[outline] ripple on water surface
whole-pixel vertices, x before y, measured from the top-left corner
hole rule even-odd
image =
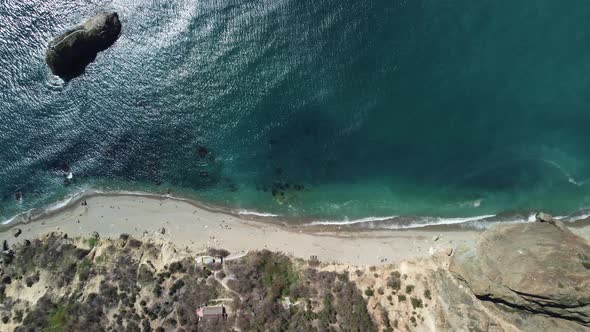
[[[589,99],[585,98],[588,74],[585,70],[590,43],[584,43],[590,6],[581,2],[567,6],[548,0],[536,1],[532,12],[529,3],[500,3],[336,0],[181,1],[127,0],[105,1],[26,0],[0,2],[0,210],[3,220],[89,187],[162,191],[169,187],[185,195],[247,211],[350,223],[367,219],[402,226],[413,216],[424,216],[420,222],[437,223],[498,214],[503,211],[533,211],[541,209],[564,215],[590,206],[588,188],[590,173],[587,133]],[[51,75],[44,62],[45,48],[50,39],[102,10],[117,10],[124,26],[121,37],[113,47],[100,54],[83,76],[66,83]],[[13,199],[16,191],[23,193],[24,200],[18,203]],[[74,180],[66,180],[66,165],[74,174]]]

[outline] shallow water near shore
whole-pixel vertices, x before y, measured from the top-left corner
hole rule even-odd
[[[590,161],[587,125],[590,121],[587,60],[590,53],[589,4],[578,0],[565,5],[546,0],[529,3],[490,3],[422,1],[256,1],[243,3],[229,0],[211,2],[177,1],[24,1],[0,2],[0,112],[0,220],[7,220],[19,213],[50,205],[87,189],[144,191],[164,194],[171,187],[173,194],[243,211],[343,224],[384,222],[393,228],[413,223],[468,222],[501,214],[495,219],[528,219],[533,211],[543,210],[563,216],[590,208]],[[45,48],[50,39],[101,10],[118,11],[124,31],[114,47],[100,54],[83,76],[66,83],[51,75],[44,62]],[[15,202],[15,192],[22,192],[23,201]],[[74,174],[72,182],[64,179],[69,170]]]

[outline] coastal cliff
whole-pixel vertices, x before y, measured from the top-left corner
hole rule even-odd
[[[424,331],[470,330],[477,331],[585,331],[589,329],[590,247],[587,240],[571,232],[564,224],[552,220],[548,222],[501,225],[484,232],[474,247],[439,246],[427,257],[388,264],[359,266],[321,262],[314,257],[304,259],[266,250],[230,254],[221,248],[197,252],[155,239],[139,240],[125,234],[117,238],[101,238],[96,232],[89,237],[70,238],[67,234],[56,232],[34,239],[14,238],[2,253],[4,258],[0,273],[0,330],[25,331],[37,329],[72,331],[87,328],[94,330],[158,331],[169,330],[189,331],[282,330]],[[224,315],[200,319],[198,312],[207,312],[204,308],[223,308]]]
[[[23,242],[13,247],[13,259],[2,266],[0,293],[0,329],[12,331],[46,330],[55,331],[103,330],[148,331],[165,331],[298,330],[310,330],[315,326],[326,329],[329,325],[349,326],[355,330],[372,331],[376,330],[360,290],[349,279],[347,274],[319,270],[308,266],[305,262],[267,251],[254,252],[232,258],[226,250],[212,250],[201,253],[182,252],[168,244],[140,241],[125,234],[115,240],[94,237],[71,239],[61,233],[52,233],[42,238]],[[229,315],[199,320],[197,310],[204,308],[217,308],[223,305]],[[206,257],[207,263],[201,264],[197,257]]]

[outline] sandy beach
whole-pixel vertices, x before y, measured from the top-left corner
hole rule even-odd
[[[296,227],[286,227],[271,218],[262,218],[266,221],[251,220],[247,217],[236,216],[198,206],[189,201],[168,197],[116,194],[92,195],[86,199],[88,205],[82,205],[78,202],[51,215],[41,217],[27,224],[14,225],[22,230],[22,234],[16,239],[11,229],[0,232],[0,239],[13,243],[54,231],[64,232],[71,236],[88,236],[95,231],[102,237],[117,237],[124,232],[144,240],[168,241],[193,252],[201,252],[210,247],[223,248],[235,253],[245,251],[266,249],[283,252],[305,260],[314,254],[320,261],[356,265],[376,265],[393,263],[416,258],[429,256],[432,251],[443,248],[474,245],[480,232],[464,230],[416,229],[412,230],[387,230],[352,232],[329,231],[302,226]],[[590,225],[572,230],[586,238],[590,238]]]

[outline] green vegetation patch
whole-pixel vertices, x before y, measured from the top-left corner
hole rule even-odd
[[[298,274],[293,267],[291,260],[284,256],[277,256],[273,257],[269,256],[267,260],[264,261],[263,270],[263,282],[264,286],[277,289],[282,296],[288,296],[290,291],[290,286],[294,284],[298,281]]]
[[[78,264],[77,269],[77,273],[80,280],[86,280],[88,277],[92,266],[92,262],[87,258],[83,258]]]
[[[44,329],[44,332],[58,332],[65,331],[68,323],[68,319],[70,308],[70,304],[59,304],[56,308],[52,309],[48,317],[48,327]]]
[[[396,291],[401,289],[401,274],[397,271],[393,271],[390,275],[387,280],[387,286],[391,288]]]
[[[422,300],[417,298],[411,297],[411,302],[412,306],[415,310],[417,308],[421,308],[423,307],[423,303]]]
[[[108,255],[106,254],[102,254],[102,255],[95,257],[95,260],[96,264],[103,265],[107,263],[109,259]]]
[[[61,287],[71,282],[75,277],[79,260],[86,256],[89,250],[80,249],[73,245],[68,239],[52,234],[42,241],[38,239],[34,239],[26,244],[21,244],[15,248],[16,253],[13,264],[9,265],[5,271],[18,276],[28,276],[35,273],[39,270],[46,271],[55,282],[55,287]]]
[[[166,281],[160,285],[152,263],[140,264],[140,258],[147,250],[150,256],[160,257],[160,249],[141,242],[139,246],[113,245],[110,240],[101,241],[102,255],[91,260],[87,244],[94,245],[98,243],[96,237],[79,241],[59,235],[50,235],[42,240],[34,239],[15,248],[15,263],[7,267],[11,275],[19,276],[29,286],[38,281],[37,270],[47,275],[52,288],[34,303],[27,304],[22,311],[16,309],[11,319],[15,324],[21,324],[28,331],[148,331],[158,327],[168,331],[186,330],[225,331],[234,323],[231,316],[227,321],[198,322],[198,318],[194,313],[196,308],[222,296],[223,287],[213,280],[206,280],[211,271],[192,268],[193,259],[189,257],[181,261],[170,264],[169,268],[173,275],[166,270]],[[100,281],[98,289],[87,289],[83,282],[95,277]],[[142,298],[141,289],[151,290],[157,288],[157,297]],[[272,304],[280,307],[280,302],[273,299]],[[135,239],[127,238],[127,245]],[[262,287],[262,276],[257,281]],[[114,310],[114,316],[105,315]],[[0,284],[0,295],[4,293]],[[224,301],[224,305],[230,305],[229,301]],[[73,282],[77,277],[81,282]]]
[[[385,308],[381,307],[381,318],[383,325],[383,332],[393,332],[393,328],[392,328],[387,310]]]
[[[99,244],[100,240],[101,239],[93,237],[91,238],[85,239],[84,241],[88,246],[92,248],[97,246]]]
[[[240,294],[241,299],[234,302],[235,310],[241,313],[236,319],[236,326],[243,331],[336,331],[375,331],[375,326],[367,309],[367,302],[355,283],[351,282],[347,273],[320,271],[313,268],[297,269],[288,256],[264,250],[250,253],[245,261],[235,261],[227,262],[227,273],[236,276],[227,282],[229,287]],[[291,304],[296,301],[300,303],[288,305],[285,296],[289,296]],[[371,288],[371,293],[376,291]]]

